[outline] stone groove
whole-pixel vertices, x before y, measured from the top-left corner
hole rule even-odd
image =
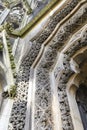
[[[55,28],[58,23],[65,17],[67,16],[65,15],[68,15],[78,3],[78,0],[72,0],[71,2],[66,5],[63,9],[50,20],[49,23],[45,28],[40,35],[40,36],[37,37],[35,41],[37,42],[35,43],[41,43],[42,44],[50,35]]]
[[[37,40],[32,43],[32,46],[29,52],[22,63],[19,69],[19,70],[16,83],[18,87],[17,88],[17,95],[14,102],[12,112],[8,129],[11,130],[22,130],[24,128],[25,122],[26,113],[27,105],[27,96],[29,84],[29,82],[30,68],[38,54],[41,47],[41,45],[46,39],[48,37],[47,33],[42,33],[44,34],[40,36],[38,40],[38,37]],[[56,25],[59,21],[59,19],[62,20],[77,4],[78,2],[75,0],[73,0],[68,6],[67,4],[67,8],[65,7],[63,11],[56,16],[54,20],[58,17],[59,17],[56,24],[55,24],[55,21],[54,24],[55,26],[53,27],[52,28],[52,30],[51,29],[47,29],[50,30],[50,31],[47,32],[50,32],[49,34],[50,36],[51,32],[52,31],[55,27]],[[46,128],[43,130],[48,129],[52,129],[51,125],[52,121],[50,119],[48,125],[49,126],[42,126]],[[47,114],[49,110],[49,116],[51,115],[50,111],[50,107],[49,105],[49,109],[45,110],[45,111]],[[47,90],[49,94],[49,98],[51,94],[50,95],[49,86],[48,89],[47,89],[47,85],[46,88]],[[49,66],[49,64],[53,64],[53,61],[51,61],[47,66]],[[45,117],[43,113],[43,118],[41,119],[45,119],[46,118],[46,114]],[[45,69],[46,65],[44,63],[43,66]],[[45,77],[44,75],[44,78],[47,78],[47,76]],[[38,110],[39,112],[39,108],[37,108]],[[48,100],[47,98],[46,100]],[[21,108],[21,112],[20,110]],[[66,12],[63,12],[64,11]],[[60,18],[61,16],[61,19]],[[46,36],[47,34],[47,37]]]
[[[60,104],[60,109],[62,114],[61,116],[64,121],[65,121],[66,117],[66,113],[68,117],[70,111],[69,108],[67,96],[66,91],[66,85],[70,77],[74,72],[71,70],[69,60],[70,62],[70,59],[77,51],[83,47],[87,46],[87,33],[85,30],[83,34],[80,38],[81,40],[81,41],[80,43],[78,38],[78,41],[75,41],[68,51],[69,52],[68,54],[66,50],[64,53],[65,56],[64,57],[63,64],[64,62],[63,66],[64,64],[64,68],[63,70],[59,70],[62,71],[63,71],[63,73],[59,75],[59,71],[58,71],[58,74],[60,77],[58,81],[58,87],[57,85],[58,89],[58,96]],[[65,124],[64,126],[63,124],[64,128],[62,129],[65,129]],[[65,114],[62,112],[65,111]],[[85,37],[84,39],[84,35],[85,33]],[[66,104],[67,102],[67,106]],[[68,119],[67,121],[69,121]]]
[[[47,129],[46,122],[48,122],[48,120],[50,120],[52,121],[51,125],[49,122],[50,128],[51,129],[53,129],[52,113],[51,106],[52,108],[51,103],[49,108],[49,105],[48,105],[51,101],[51,90],[50,85],[47,86],[48,89],[46,90],[45,86],[44,88],[42,87],[48,83],[49,85],[50,84],[49,73],[53,68],[57,58],[58,50],[60,50],[64,45],[71,37],[74,33],[80,29],[87,21],[87,4],[85,4],[64,24],[60,28],[55,36],[50,43],[46,48],[44,52],[40,61],[37,66],[36,79],[36,84],[35,101],[36,105],[35,106],[35,124],[36,128],[40,129],[40,126],[42,122],[42,125],[42,129]],[[71,120],[69,107],[66,93],[65,88],[67,81],[67,79],[66,79],[62,81],[64,85],[63,84],[64,88],[63,91],[60,96],[61,98],[61,95],[64,95],[64,102],[60,101],[61,106],[63,106],[63,102],[66,107],[63,108],[63,110],[61,110],[61,117],[63,125],[63,130],[71,130],[73,129],[72,120]],[[45,106],[44,111],[48,109],[50,112],[50,117],[44,121],[44,119],[43,117],[43,121],[41,122],[39,121],[41,120],[39,116],[38,118],[37,111],[41,111],[42,105],[40,104],[41,102],[46,103],[46,108]],[[64,76],[63,74],[60,78],[61,80],[62,78],[62,76],[65,77],[66,74],[68,78],[73,72],[68,69],[67,71],[67,67],[65,64],[65,68],[66,72]],[[48,98],[46,95],[46,98],[47,104],[44,99],[40,98],[40,95],[45,92],[46,93],[48,93]],[[40,107],[37,109],[38,100],[39,98],[39,103]],[[45,117],[47,113],[45,111],[44,115]],[[48,101],[48,99],[49,95],[50,97]],[[66,114],[67,114],[67,116],[63,116]],[[47,73],[44,72],[46,71]],[[38,95],[37,93],[38,91]],[[37,118],[37,122],[36,120]],[[46,125],[43,125],[44,124]],[[50,110],[49,109],[50,108]]]

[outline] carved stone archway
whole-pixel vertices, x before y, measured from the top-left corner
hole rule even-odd
[[[70,113],[71,115],[74,128],[74,130],[80,129],[78,130],[83,130],[83,127],[80,115],[78,107],[76,100],[76,91],[78,88],[75,84],[71,84],[73,85],[67,87],[67,94],[70,108],[71,113],[70,111]]]
[[[87,86],[87,49],[86,47],[82,47],[79,51],[78,50],[71,59],[75,60],[73,62],[73,66],[72,68],[75,73],[73,74],[72,75],[69,79],[69,82],[68,80],[66,91],[67,89],[67,93],[70,109],[70,111],[74,127],[75,130],[79,129],[80,130],[80,129],[83,130],[83,129],[86,130],[86,123],[84,123],[86,119],[85,120],[84,111],[86,115],[86,110],[85,112],[86,106],[84,110],[82,110],[84,107],[85,101],[82,101],[86,99],[86,96],[83,100],[83,98],[85,94],[86,89],[85,89],[86,87],[84,86]],[[79,73],[78,71],[79,68]],[[83,115],[82,113],[83,111]]]

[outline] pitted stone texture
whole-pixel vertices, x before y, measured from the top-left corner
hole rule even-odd
[[[38,54],[40,49],[40,44],[34,44],[36,43],[32,44],[32,46],[27,56],[27,58],[26,56],[22,62],[21,66],[20,66],[16,82],[17,88],[17,94],[14,102],[13,105],[11,116],[9,123],[8,129],[11,130],[22,130],[24,128],[25,124],[26,113],[27,107],[27,97],[28,93],[29,81],[30,72],[30,68]],[[22,107],[20,107],[23,103],[25,104],[23,108],[22,114],[20,111],[21,108],[22,110]],[[15,116],[16,114],[16,118],[14,118]],[[21,122],[20,120],[21,117]]]
[[[69,118],[70,118],[70,114],[69,116],[70,111],[68,103],[68,100],[66,92],[66,84],[68,81],[70,77],[74,72],[71,70],[69,60],[70,62],[70,59],[77,51],[83,47],[87,46],[87,34],[86,30],[83,34],[84,35],[81,35],[80,39],[80,43],[79,40],[74,42],[72,46],[71,44],[71,47],[67,50],[69,51],[68,55],[66,50],[64,53],[66,55],[63,62],[65,63],[64,65],[64,69],[62,74],[60,75],[60,79],[58,81],[58,95],[60,104],[61,116],[61,117],[63,121],[63,128],[64,130],[68,129],[70,130],[70,129],[72,130],[70,126],[72,125],[72,123]],[[59,74],[59,71],[58,72]],[[70,127],[67,127],[68,126]]]
[[[52,94],[50,86],[49,74],[49,70],[52,69],[53,66],[56,58],[57,53],[57,50],[55,49],[58,49],[59,43],[58,44],[54,44],[55,40],[55,38],[52,46],[51,44],[49,47],[49,53],[46,52],[45,59],[40,62],[43,62],[39,65],[37,73],[37,82],[36,87],[37,85],[36,92],[36,98],[35,111],[35,115],[34,120],[35,118],[35,124],[34,129],[36,130],[36,129],[52,130],[53,128],[52,112],[51,107],[52,109],[51,98]],[[48,37],[51,33],[52,31],[51,29],[50,33],[48,32],[49,35],[48,36],[46,32],[43,37],[42,34],[40,37],[36,39],[36,42],[34,41],[30,50],[27,56],[27,57],[24,58],[24,60],[21,65],[18,74],[17,81],[16,83],[18,87],[17,88],[17,95],[13,105],[12,114],[9,125],[9,130],[21,130],[24,128],[25,122],[26,111],[27,101],[27,96],[29,83],[30,68],[37,56],[41,47],[41,45]],[[73,0],[71,5],[71,2],[66,9],[66,6],[63,11],[54,17],[58,17],[58,19],[54,27],[51,28],[54,29],[59,19],[62,20],[67,14],[69,14],[72,9],[76,6],[78,2],[75,0]],[[20,110],[20,106],[23,107],[22,115],[19,111]],[[60,33],[57,35],[60,35],[60,39],[59,42],[61,42],[61,39],[63,36],[65,32],[64,32],[61,37]],[[42,118],[39,117],[40,113],[42,113]],[[23,103],[25,104],[24,108],[21,104]],[[43,104],[45,104],[43,109],[40,107],[43,107]],[[21,117],[22,121],[21,122],[19,117]],[[38,73],[39,71],[40,75],[38,77]],[[39,88],[42,91],[38,91]],[[38,104],[38,98],[40,102]],[[16,114],[16,118],[14,120],[14,118]],[[47,119],[47,115],[49,115],[49,116]],[[68,120],[70,118],[70,114],[69,116]],[[65,40],[64,37],[63,40]],[[15,105],[16,107],[16,108],[14,107]],[[37,114],[38,112],[39,114],[39,115]],[[55,19],[54,22],[56,21]],[[62,16],[63,14],[63,18]],[[55,58],[53,58],[54,56]],[[43,95],[44,93],[44,97]],[[18,111],[16,111],[17,109]],[[61,16],[61,19],[60,18]],[[41,95],[43,96],[40,96]],[[49,114],[48,113],[49,111]]]
[[[7,128],[12,130],[14,129],[17,130],[15,129],[22,130],[24,128],[26,115],[24,114],[26,111],[27,102],[24,100],[18,100],[14,102],[13,107],[12,114],[10,120],[9,128]]]
[[[48,86],[50,86],[49,77],[49,72],[45,67],[45,71],[44,69],[45,65],[42,69],[42,66],[40,65],[37,70],[36,75],[37,76],[36,79],[36,84],[37,88],[36,86],[35,97],[35,109],[34,107],[35,111],[34,119],[35,123],[34,121],[35,125],[35,128],[33,129],[39,129],[37,130],[41,129],[45,130],[47,129],[51,130],[53,129],[52,110],[51,110],[52,108],[51,103],[52,99],[51,94],[51,88]],[[39,116],[41,112],[43,113],[41,115],[43,116]]]
[[[42,32],[40,35],[40,36],[37,37],[35,41],[37,42],[35,43],[41,43],[42,44],[50,35],[55,28],[58,23],[71,12],[78,3],[78,0],[73,0],[65,6],[59,13],[55,14],[54,18],[53,16],[49,23],[46,27]]]
[[[52,96],[50,81],[49,77],[49,73],[53,68],[56,62],[58,51],[59,50],[63,48],[65,43],[70,39],[72,35],[82,27],[87,21],[87,4],[84,4],[73,16],[62,25],[58,31],[55,36],[46,48],[43,54],[37,67],[36,80],[36,93],[38,89],[38,87],[40,88],[40,92],[38,93],[39,94],[35,93],[35,103],[38,104],[39,110],[42,109],[43,109],[43,105],[41,103],[43,102],[44,104],[44,100],[42,97],[42,100],[39,100],[39,104],[37,99],[39,99],[42,94],[44,90],[44,86],[47,82],[49,84],[48,88],[51,95],[50,96]],[[70,114],[70,110],[67,97],[66,91],[64,88],[61,93],[60,89],[58,89],[58,96],[60,100],[61,114],[62,124],[63,130],[73,130],[73,125],[72,120]],[[63,87],[66,88],[66,84],[68,79],[73,73],[70,68],[68,63],[70,59],[66,58],[67,59],[66,62],[63,62],[64,70],[65,73],[62,74],[60,78],[60,84],[58,85],[62,85],[63,83]],[[42,120],[40,119],[38,119],[38,115],[36,116],[35,114],[35,127],[36,125],[38,120]],[[48,101],[48,104],[51,103],[51,97],[50,98]],[[49,118],[54,124],[53,120],[52,116]],[[52,111],[50,107],[51,115],[52,115]],[[50,125],[52,128],[53,129],[53,124],[51,125]],[[47,107],[47,104],[45,109],[44,107],[44,111]],[[44,125],[43,128],[44,129],[45,129]],[[43,72],[46,71],[47,73]],[[46,92],[47,94],[47,89]],[[52,108],[51,104],[50,105]],[[35,110],[37,111],[36,108]],[[42,85],[43,83],[43,87]],[[49,92],[48,95],[49,96]],[[36,120],[37,118],[37,122]],[[38,126],[39,127],[39,123]],[[41,128],[37,128],[39,129]],[[55,40],[56,39],[58,40]],[[44,114],[45,116],[45,113]]]

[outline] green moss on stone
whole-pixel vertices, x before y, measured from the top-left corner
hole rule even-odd
[[[11,84],[10,89],[8,93],[9,93],[9,97],[12,98],[14,98],[16,94],[16,87],[17,89],[16,85],[12,85]]]
[[[0,51],[4,50],[3,49],[3,45],[4,44],[0,43]]]

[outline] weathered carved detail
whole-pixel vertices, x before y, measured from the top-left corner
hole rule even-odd
[[[44,104],[44,99],[40,100],[39,99],[41,94],[43,93],[44,89],[44,85],[46,85],[46,83],[49,83],[49,85],[48,87],[50,91],[50,93],[52,96],[50,85],[49,75],[49,71],[52,70],[57,58],[57,54],[58,50],[62,49],[64,45],[64,43],[68,41],[70,39],[74,32],[75,32],[81,28],[86,23],[87,19],[87,4],[86,4],[80,8],[67,22],[62,25],[58,31],[55,36],[49,44],[45,50],[43,54],[42,58],[41,58],[37,68],[36,78],[37,84],[36,82],[35,103],[38,103],[38,99],[39,101],[39,110],[43,108],[40,103],[43,102]],[[66,92],[66,84],[69,78],[74,72],[70,69],[69,64],[69,58],[67,57],[66,57],[64,62],[63,60],[64,72],[61,76],[59,82],[59,86],[63,84],[63,88],[64,87],[62,91],[59,90],[62,88],[58,87],[58,95],[60,104],[61,112],[62,126],[64,130],[72,130],[73,128],[72,120],[70,114],[70,110],[68,102],[68,100]],[[37,96],[38,87],[40,87],[39,92],[40,90],[40,95],[38,94]],[[38,126],[38,129],[40,129],[39,125],[42,125],[40,124],[34,126]],[[51,100],[51,96],[50,99],[48,101],[48,105]],[[50,120],[52,120],[52,116],[50,116]],[[46,71],[44,70],[48,71],[48,73],[43,72]],[[37,124],[37,122],[35,119],[35,124]],[[55,38],[57,38],[57,41],[55,41]],[[53,127],[53,125],[50,125],[50,127]],[[50,110],[52,114],[51,107],[50,109]],[[42,128],[45,129],[44,125]],[[38,119],[38,114],[37,116],[37,121]],[[47,90],[45,90],[46,92],[47,94]],[[35,118],[36,120],[36,116],[35,114]],[[80,21],[80,23],[77,22]],[[35,109],[36,111],[38,110],[36,109]],[[46,114],[45,112],[44,115]],[[82,45],[81,46],[82,48]],[[48,95],[49,97],[49,94]],[[44,109],[45,111],[45,108]]]
[[[46,34],[45,32],[44,36],[41,35],[39,39],[37,38],[36,42],[32,43],[32,46],[29,52],[22,63],[19,70],[17,78],[17,83],[16,83],[18,87],[17,88],[17,95],[13,105],[12,114],[9,125],[9,130],[14,129],[12,130],[20,129],[24,128],[25,123],[26,109],[27,99],[27,95],[29,83],[28,84],[30,72],[30,68],[37,56],[41,47],[41,45],[47,38],[51,33],[52,31],[55,27],[57,23],[64,18],[67,14],[69,14],[72,9],[76,6],[78,2],[75,0],[68,4],[61,13],[59,13],[55,16],[53,21],[51,21],[51,23],[54,22],[54,25],[54,26],[50,28],[50,32],[50,34],[48,30]],[[36,85],[38,86],[36,92],[37,97],[36,100],[35,111],[36,109],[35,118],[35,129],[42,128],[40,127],[47,129],[53,129],[52,127],[52,123],[53,125],[51,114],[52,116],[51,109],[51,91],[49,85],[51,83],[47,82],[49,81],[47,77],[49,77],[49,72],[48,74],[47,68],[49,68],[50,64],[52,64],[54,63],[54,59],[53,58],[56,54],[56,53],[52,51],[51,53],[53,53],[51,56],[48,52],[48,54],[46,54],[46,62],[48,59],[48,64],[42,64],[41,67],[46,68],[46,72],[44,69],[44,73],[48,75],[45,78],[45,75],[41,75],[48,81],[45,82],[45,85],[43,81],[42,80],[42,85],[37,81],[38,84]],[[42,91],[42,96],[38,95],[40,91],[39,90],[39,86],[42,90],[41,86],[44,86],[44,88]],[[44,107],[43,111],[39,108],[38,103],[43,106],[44,103]],[[42,120],[39,115],[41,112],[42,114]],[[37,71],[37,74],[41,77],[41,76]],[[22,111],[20,113],[20,109],[21,107]],[[49,118],[47,120],[47,114]],[[41,82],[41,78],[39,79]],[[55,21],[56,21],[57,21],[56,24]],[[52,57],[52,58],[49,57],[53,56]],[[21,119],[19,118],[20,116],[21,118]],[[55,48],[54,51],[56,48],[55,46]],[[43,96],[43,101],[42,99]],[[49,26],[50,27],[50,23]],[[40,73],[42,73],[41,71]],[[45,94],[46,92],[46,96]],[[61,19],[60,18],[61,16]],[[38,102],[39,101],[41,102]]]
[[[48,37],[52,32],[56,26],[63,18],[69,14],[78,3],[78,0],[73,0],[65,6],[62,10],[53,17],[52,18],[48,25],[47,26],[42,32],[39,37],[38,36],[36,40],[34,40],[38,43],[41,43],[42,44]]]
[[[63,62],[64,70],[63,68],[63,72],[60,76],[59,73],[61,70],[57,72],[60,77],[59,81],[58,82],[58,94],[60,105],[60,109],[62,114],[63,112],[62,120],[64,120],[65,122],[66,118],[66,114],[68,118],[69,117],[70,117],[69,111],[70,112],[69,108],[67,95],[66,92],[66,84],[68,81],[70,77],[74,72],[71,70],[69,60],[70,62],[70,59],[77,51],[83,47],[87,46],[87,32],[85,31],[84,31],[80,38],[82,40],[78,41],[80,40],[74,42],[70,47],[69,49],[64,52],[65,56]],[[67,121],[68,125],[71,125],[72,123],[69,118]],[[63,124],[65,130],[66,127],[67,130],[67,126],[65,127],[65,125],[66,123]],[[68,127],[68,129],[71,129],[71,127]],[[59,79],[58,75],[57,77],[54,78],[57,78],[58,77]],[[58,69],[59,68],[55,69],[58,70]],[[84,40],[83,38],[84,36]],[[68,54],[67,52],[68,50]],[[69,121],[71,122],[68,122]]]

